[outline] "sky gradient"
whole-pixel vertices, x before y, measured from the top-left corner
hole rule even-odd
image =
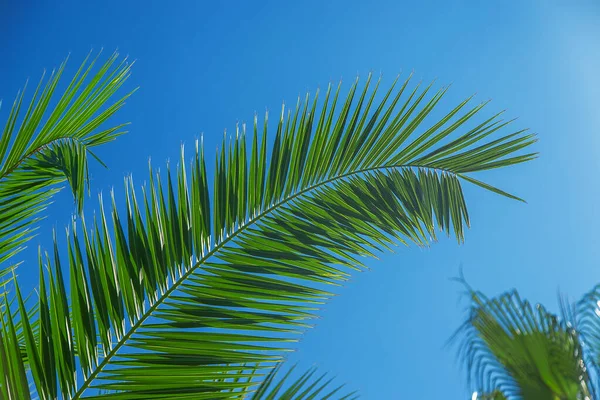
[[[477,101],[492,99],[486,115],[507,108],[507,117],[519,117],[514,128],[529,128],[540,136],[535,148],[541,158],[528,164],[482,174],[490,183],[526,199],[528,204],[518,203],[467,185],[465,190],[472,223],[464,245],[458,246],[454,240],[442,239],[427,249],[403,248],[368,263],[372,271],[357,274],[323,312],[314,329],[306,333],[291,359],[304,367],[316,365],[359,391],[364,399],[464,399],[470,397],[452,349],[444,348],[445,342],[462,321],[466,303],[460,299],[461,287],[448,278],[456,277],[461,266],[470,285],[491,295],[516,287],[525,297],[555,309],[557,289],[575,299],[600,281],[600,249],[596,226],[599,222],[600,116],[597,103],[600,96],[600,4],[590,0],[559,1],[448,2],[358,1],[254,2],[176,2],[130,2],[104,1],[100,6],[77,2],[0,2],[0,97],[6,102],[0,111],[0,122],[5,123],[11,101],[28,77],[35,83],[44,68],[52,69],[71,53],[70,73],[90,50],[104,48],[107,55],[115,49],[137,61],[128,87],[141,86],[115,120],[131,122],[130,133],[98,151],[109,170],[93,165],[92,193],[107,192],[113,185],[119,199],[123,176],[131,173],[139,185],[147,176],[147,159],[152,156],[154,166],[163,166],[167,159],[178,159],[181,142],[190,145],[203,132],[208,149],[216,147],[226,127],[232,133],[238,120],[251,122],[255,111],[279,110],[282,101],[294,105],[297,96],[342,79],[346,91],[355,77],[383,73],[383,84],[390,84],[398,73],[429,81],[437,78],[437,87],[453,83],[441,107],[444,111],[475,92]],[[52,227],[66,227],[73,207],[68,193],[61,193],[30,247],[49,246]],[[30,286],[37,280],[37,268],[29,250],[19,275]],[[98,205],[94,195],[85,207],[91,213]]]

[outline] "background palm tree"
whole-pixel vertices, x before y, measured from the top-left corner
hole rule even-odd
[[[268,115],[261,127],[256,117],[248,134],[245,125],[237,126],[235,138],[225,139],[215,161],[214,176],[209,177],[202,140],[196,142],[191,161],[186,159],[182,148],[180,163],[162,175],[150,169],[148,184],[137,191],[131,177],[125,179],[126,194],[123,212],[112,194],[107,212],[101,196],[99,213],[93,218],[77,217],[68,231],[65,251],[61,251],[57,238],[52,253],[40,253],[38,294],[27,304],[16,282],[14,306],[5,296],[0,341],[1,392],[4,398],[76,399],[102,397],[121,399],[193,399],[239,398],[260,384],[260,379],[249,378],[246,365],[256,365],[252,377],[263,375],[283,361],[282,357],[330,295],[328,287],[344,283],[351,271],[365,268],[361,259],[398,243],[428,245],[440,230],[462,242],[469,219],[462,188],[465,181],[514,199],[518,198],[476,179],[470,174],[532,160],[536,154],[519,152],[534,142],[534,136],[520,131],[497,135],[511,122],[498,119],[501,113],[473,122],[487,103],[468,106],[470,97],[434,120],[433,115],[448,88],[432,92],[432,85],[411,87],[410,78],[387,89],[381,101],[376,98],[380,82],[372,87],[370,75],[362,89],[356,80],[345,99],[330,86],[323,100],[307,98],[286,114],[282,109],[273,140],[267,140]]]
[[[560,302],[560,316],[552,313],[540,304],[532,305],[514,290],[493,298],[487,298],[482,293],[472,290],[462,279],[471,300],[468,317],[453,339],[459,343],[459,355],[465,364],[470,386],[476,393],[473,397],[479,399],[596,399],[598,395],[598,362],[600,329],[600,287],[596,287],[574,305],[570,305],[562,298]]]

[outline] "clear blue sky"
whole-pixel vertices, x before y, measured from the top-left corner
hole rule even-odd
[[[488,181],[527,199],[527,206],[469,187],[466,194],[473,225],[462,247],[447,239],[425,250],[403,248],[370,263],[373,271],[357,275],[327,307],[316,328],[306,334],[293,358],[306,367],[315,363],[362,393],[364,399],[463,399],[469,397],[453,353],[442,346],[462,320],[465,303],[459,301],[460,286],[448,280],[462,267],[469,283],[491,295],[516,286],[529,299],[555,306],[557,288],[576,298],[600,280],[600,249],[597,228],[600,218],[598,170],[600,166],[600,48],[600,4],[592,0],[552,1],[364,1],[247,2],[131,2],[103,1],[94,6],[76,2],[16,2],[0,1],[0,96],[9,104],[27,77],[37,80],[43,68],[53,68],[70,52],[72,69],[92,49],[118,50],[138,60],[130,84],[142,87],[117,118],[132,121],[130,133],[99,152],[110,169],[93,168],[93,192],[106,191],[113,185],[120,194],[123,174],[132,173],[139,183],[147,176],[147,159],[150,155],[158,167],[168,158],[178,158],[180,142],[191,143],[202,131],[213,148],[225,128],[233,129],[237,121],[251,121],[255,110],[278,109],[282,101],[293,103],[298,95],[343,77],[348,83],[357,73],[382,72],[388,84],[397,73],[414,69],[417,77],[454,85],[444,104],[448,106],[476,91],[479,99],[493,98],[490,110],[508,109],[508,116],[520,118],[517,124],[539,134],[540,159],[527,165],[487,174]],[[61,194],[34,244],[48,245],[51,227],[67,225],[71,209],[69,197]],[[19,274],[33,285],[35,267],[30,259]],[[4,123],[9,109],[2,107],[0,119]],[[98,204],[93,197],[87,207],[93,210]]]

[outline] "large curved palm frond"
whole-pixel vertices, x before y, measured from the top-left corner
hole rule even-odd
[[[507,124],[495,116],[473,124],[484,104],[468,108],[465,100],[432,124],[427,121],[446,92],[445,88],[428,97],[431,86],[409,90],[409,79],[396,92],[392,84],[381,102],[375,101],[378,86],[369,94],[369,82],[360,92],[355,82],[345,100],[328,88],[323,106],[318,111],[316,99],[298,105],[293,113],[281,114],[270,153],[267,149],[267,120],[261,136],[256,118],[248,146],[244,128],[217,153],[213,183],[209,183],[202,142],[198,143],[189,170],[183,154],[175,174],[150,174],[150,183],[137,193],[131,179],[126,179],[126,213],[119,213],[114,197],[108,213],[102,206],[97,218],[71,227],[67,259],[56,251],[44,261],[51,273],[40,275],[40,335],[26,335],[36,395],[45,400],[61,394],[70,399],[81,399],[98,389],[112,391],[108,399],[213,398],[232,388],[217,378],[224,372],[252,362],[270,368],[308,326],[320,305],[329,298],[332,285],[342,284],[352,270],[362,270],[364,257],[397,243],[428,244],[440,229],[462,241],[469,219],[462,189],[462,180],[513,197],[472,177],[468,173],[512,165],[532,159],[534,153],[520,154],[535,138],[520,131],[496,137]],[[10,341],[10,324],[5,324],[4,340]]]
[[[25,104],[25,90],[18,94],[8,116],[8,120],[0,137],[0,227],[0,265],[16,254],[30,238],[43,211],[51,199],[61,188],[61,184],[67,181],[72,189],[78,209],[82,208],[88,176],[88,155],[93,147],[112,140],[122,133],[123,125],[105,126],[104,122],[114,114],[124,103],[128,94],[109,104],[116,92],[129,76],[130,66],[124,60],[118,64],[118,54],[114,53],[95,73],[93,68],[97,60],[83,62],[62,95],[56,94],[67,61],[52,73],[45,85],[43,76],[29,104]]]
[[[468,373],[469,383],[477,391],[483,393],[495,393],[509,399],[591,399],[593,392],[590,376],[584,362],[581,341],[576,330],[538,304],[534,307],[527,301],[522,299],[516,291],[511,291],[494,298],[488,299],[484,295],[468,288],[472,303],[468,318],[452,339],[459,340],[459,356],[465,364]]]

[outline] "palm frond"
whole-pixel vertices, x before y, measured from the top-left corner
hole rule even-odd
[[[305,371],[299,376],[295,377],[296,364],[283,373],[282,362],[265,373],[260,373],[265,369],[258,365],[253,367],[243,366],[233,370],[229,370],[222,373],[220,378],[214,380],[220,382],[227,382],[233,387],[214,395],[223,398],[230,398],[235,393],[233,398],[243,400],[266,400],[283,399],[288,400],[337,399],[343,400],[358,399],[359,395],[355,392],[348,393],[344,388],[345,384],[333,385],[334,378],[327,378],[327,374],[317,374],[317,368],[313,367]],[[233,374],[236,378],[230,378]]]
[[[306,371],[296,379],[291,378],[296,366],[292,366],[286,373],[282,375],[281,370],[281,363],[277,367],[273,368],[248,399],[255,400],[272,400],[276,399],[297,400],[308,400],[317,399],[324,400],[328,399],[351,400],[360,398],[356,392],[347,393],[343,393],[343,385],[332,386],[333,378],[327,378],[327,374],[322,374],[316,375],[318,369],[312,368]]]
[[[330,295],[330,287],[343,283],[352,271],[364,269],[363,258],[398,243],[428,245],[440,230],[462,242],[469,219],[461,184],[463,179],[501,194],[505,193],[470,177],[469,173],[521,163],[535,157],[534,153],[518,154],[535,141],[533,136],[519,131],[491,140],[487,139],[508,124],[495,115],[475,124],[470,124],[485,103],[467,109],[468,99],[431,124],[426,122],[446,92],[445,88],[428,97],[431,87],[408,89],[408,78],[395,93],[393,84],[380,103],[375,102],[377,87],[369,94],[370,79],[361,91],[355,82],[345,100],[340,100],[340,89],[327,91],[322,108],[317,111],[317,99],[298,104],[294,112],[280,115],[271,151],[267,152],[267,116],[261,137],[256,117],[248,147],[244,125],[234,139],[224,142],[217,156],[212,184],[208,176],[202,141],[197,144],[189,170],[183,154],[174,176],[150,173],[150,180],[139,195],[131,179],[126,179],[126,212],[120,214],[113,195],[109,213],[102,204],[97,217],[90,224],[83,218],[69,230],[66,262],[55,245],[54,255],[45,258],[40,277],[40,338],[29,335],[31,364],[37,397],[52,400],[60,392],[64,398],[80,399],[98,389],[112,392],[104,397],[119,399],[233,398],[231,383],[216,379],[224,371],[234,371],[247,364],[271,365],[277,363]],[[253,383],[239,383],[234,387],[241,390]]]
[[[56,94],[59,83],[65,69],[66,61],[53,73],[45,84],[43,76],[29,104],[25,104],[25,90],[19,93],[9,113],[8,120],[0,136],[0,222],[0,265],[20,251],[33,234],[44,210],[66,180],[74,193],[77,209],[81,211],[88,182],[88,155],[93,147],[112,140],[122,133],[124,125],[104,126],[105,121],[123,106],[128,94],[109,104],[117,91],[129,76],[131,66],[124,60],[118,63],[118,54],[114,53],[95,73],[94,68],[98,58],[90,61],[88,55],[61,96]]]
[[[468,318],[452,339],[459,340],[458,354],[465,364],[470,383],[477,392],[493,394],[508,399],[541,399],[548,398],[589,399],[593,398],[593,386],[584,362],[582,344],[576,330],[540,305],[533,306],[527,301],[522,299],[516,291],[510,291],[494,298],[489,299],[479,292],[474,291],[467,286],[468,293],[471,299],[471,306]]]

